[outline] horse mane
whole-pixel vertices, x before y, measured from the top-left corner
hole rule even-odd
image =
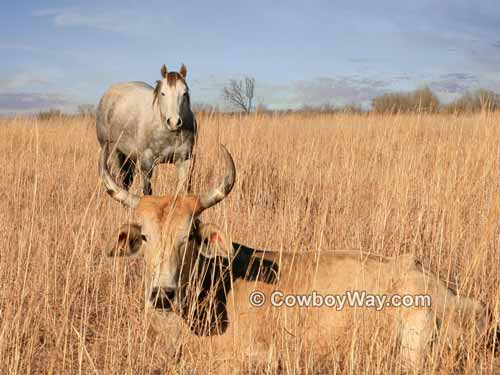
[[[153,106],[157,103],[159,99],[159,95],[161,90],[162,82],[161,80],[157,80],[156,83],[156,85],[153,92],[153,99],[152,104]]]

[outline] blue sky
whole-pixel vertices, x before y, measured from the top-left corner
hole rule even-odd
[[[228,79],[255,76],[257,101],[273,108],[297,107],[306,104],[310,105],[359,103],[367,105],[373,96],[393,90],[409,90],[428,84],[446,101],[478,86],[500,91],[500,2],[491,0],[420,0],[416,2],[359,0],[347,1],[296,1],[292,0],[242,1],[94,1],[2,1],[0,8],[0,58],[0,114],[36,111],[52,107],[71,110],[82,104],[96,104],[107,87],[116,81],[139,80],[152,83],[159,78],[160,65],[165,62],[170,70],[177,70],[181,63],[186,63],[193,101],[197,103],[221,104],[221,89]]]

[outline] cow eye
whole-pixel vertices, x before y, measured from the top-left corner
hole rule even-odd
[[[163,96],[165,96],[165,93],[163,92],[160,94]]]

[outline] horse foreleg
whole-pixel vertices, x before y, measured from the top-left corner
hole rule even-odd
[[[143,184],[143,194],[146,195],[152,195],[152,191],[151,180],[152,177],[154,164],[153,163],[146,160],[142,160],[141,163],[140,167],[142,180]]]
[[[135,165],[134,161],[131,160],[127,158],[123,161],[121,169],[121,174],[124,188],[128,190],[129,190],[130,187],[133,181],[135,169]]]
[[[109,157],[109,162],[111,163],[113,174],[116,174],[116,181],[120,186],[125,187],[128,191],[128,187],[125,182],[127,173],[129,169],[128,163],[129,161],[123,153],[117,149],[115,144],[111,144],[108,146],[112,151]]]
[[[185,187],[187,193],[190,193],[192,188],[192,175],[194,164],[194,159],[192,158],[176,162],[175,164],[177,171],[178,178],[177,185],[177,193],[180,193]]]

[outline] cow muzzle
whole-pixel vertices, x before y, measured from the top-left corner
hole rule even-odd
[[[150,297],[150,302],[155,309],[168,311],[172,311],[172,306],[175,296],[175,289],[164,287],[153,287]]]

